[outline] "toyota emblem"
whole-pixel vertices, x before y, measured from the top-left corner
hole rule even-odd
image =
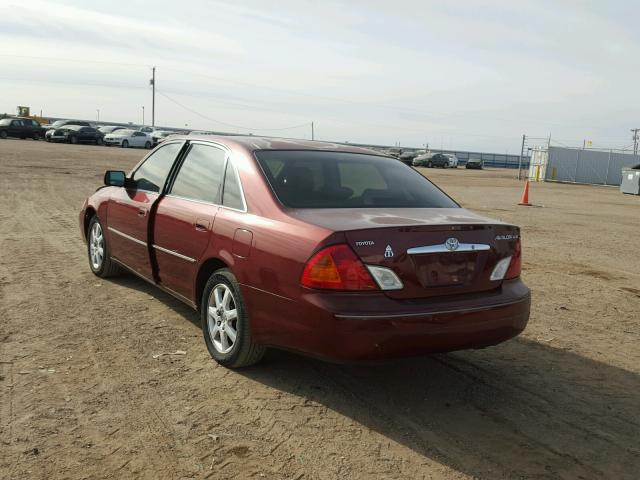
[[[459,247],[459,243],[458,239],[452,237],[452,238],[447,239],[445,243],[445,247],[450,251],[454,251],[458,249]]]

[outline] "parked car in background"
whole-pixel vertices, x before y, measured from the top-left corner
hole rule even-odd
[[[91,126],[89,122],[84,121],[64,120],[58,120],[50,125],[45,134],[45,141],[62,141],[65,139],[62,137],[55,137],[55,131],[67,125],[86,126],[88,127]]]
[[[103,141],[103,135],[100,131],[93,127],[76,125],[67,125],[55,130],[51,138],[55,141],[66,142],[66,143],[77,144],[81,143],[84,144],[90,143],[91,144],[102,145]]]
[[[45,131],[38,122],[29,118],[17,117],[9,117],[0,120],[0,138],[14,137],[23,139],[30,138],[37,140],[44,137]]]
[[[154,131],[156,131],[155,127],[145,126],[143,126],[137,129],[137,130],[141,132],[145,133],[151,136],[152,135]]]
[[[449,165],[447,165],[451,168],[457,168],[458,166],[458,159],[456,155],[452,154],[444,154],[449,160]]]
[[[470,169],[483,169],[483,160],[479,158],[470,158],[467,162],[465,168]]]
[[[199,311],[204,340],[212,358],[231,369],[256,363],[270,346],[340,361],[384,359],[495,345],[519,334],[529,321],[530,292],[521,279],[521,244],[519,227],[481,216],[464,209],[417,171],[371,150],[330,143],[271,138],[179,135],[165,141],[130,171],[106,171],[104,185],[85,201],[78,218],[90,269],[98,277],[108,277],[127,269]]]
[[[433,154],[429,154],[421,155],[415,158],[413,162],[413,166],[425,166],[428,168],[437,167],[448,168],[450,165],[451,159],[444,154],[440,153]]]
[[[152,136],[153,145],[155,146],[162,142],[169,136],[177,133],[178,132],[163,130],[157,130],[152,133],[151,138]]]
[[[124,129],[122,130],[118,130],[104,136],[104,143],[108,146],[119,146],[123,148],[136,147],[140,147],[148,149],[152,148],[152,138],[147,134],[140,131],[128,129]]]
[[[99,131],[103,133],[103,135],[109,134],[114,132],[115,131],[120,130],[127,129],[127,127],[121,126],[102,126],[98,128]]]
[[[408,151],[403,151],[398,157],[399,160],[409,166],[411,166],[414,159],[418,156],[418,152]]]
[[[388,149],[383,153],[385,153],[390,156],[397,158],[399,158],[402,153],[403,153],[403,148],[393,147]]]

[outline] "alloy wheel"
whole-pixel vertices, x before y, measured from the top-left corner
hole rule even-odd
[[[104,259],[104,239],[102,230],[100,225],[97,221],[91,229],[89,241],[89,251],[91,264],[94,270],[99,270],[102,266]]]
[[[225,283],[219,283],[213,288],[209,297],[208,306],[207,319],[211,341],[214,347],[219,353],[226,354],[232,350],[236,342],[238,323],[238,315],[235,298],[230,288]]]

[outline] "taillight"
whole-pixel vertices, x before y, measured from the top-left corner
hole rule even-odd
[[[521,241],[519,238],[516,242],[515,249],[512,255],[511,261],[508,269],[505,275],[505,279],[511,279],[519,277],[521,273],[522,257],[521,245]]]
[[[305,267],[301,279],[301,284],[306,287],[320,289],[327,289],[348,291],[367,290],[377,290],[378,288],[371,275],[360,260],[349,246],[345,244],[339,244],[324,248],[310,258]]]

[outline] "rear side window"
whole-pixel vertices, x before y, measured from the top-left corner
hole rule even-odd
[[[458,208],[455,202],[419,173],[395,159],[379,156],[337,152],[307,151],[265,151],[256,151],[255,155],[274,192],[282,204],[291,208]]]
[[[163,187],[177,155],[182,145],[176,143],[166,145],[157,150],[150,156],[145,161],[136,171],[133,176],[133,180],[135,180],[138,189],[154,192],[159,192]]]
[[[222,203],[224,206],[240,210],[244,210],[244,205],[241,192],[240,181],[230,160],[227,164],[226,168],[223,192],[223,201]]]
[[[215,147],[193,143],[176,177],[171,190],[172,194],[180,197],[212,203],[219,204],[220,191],[224,173],[225,151]]]

